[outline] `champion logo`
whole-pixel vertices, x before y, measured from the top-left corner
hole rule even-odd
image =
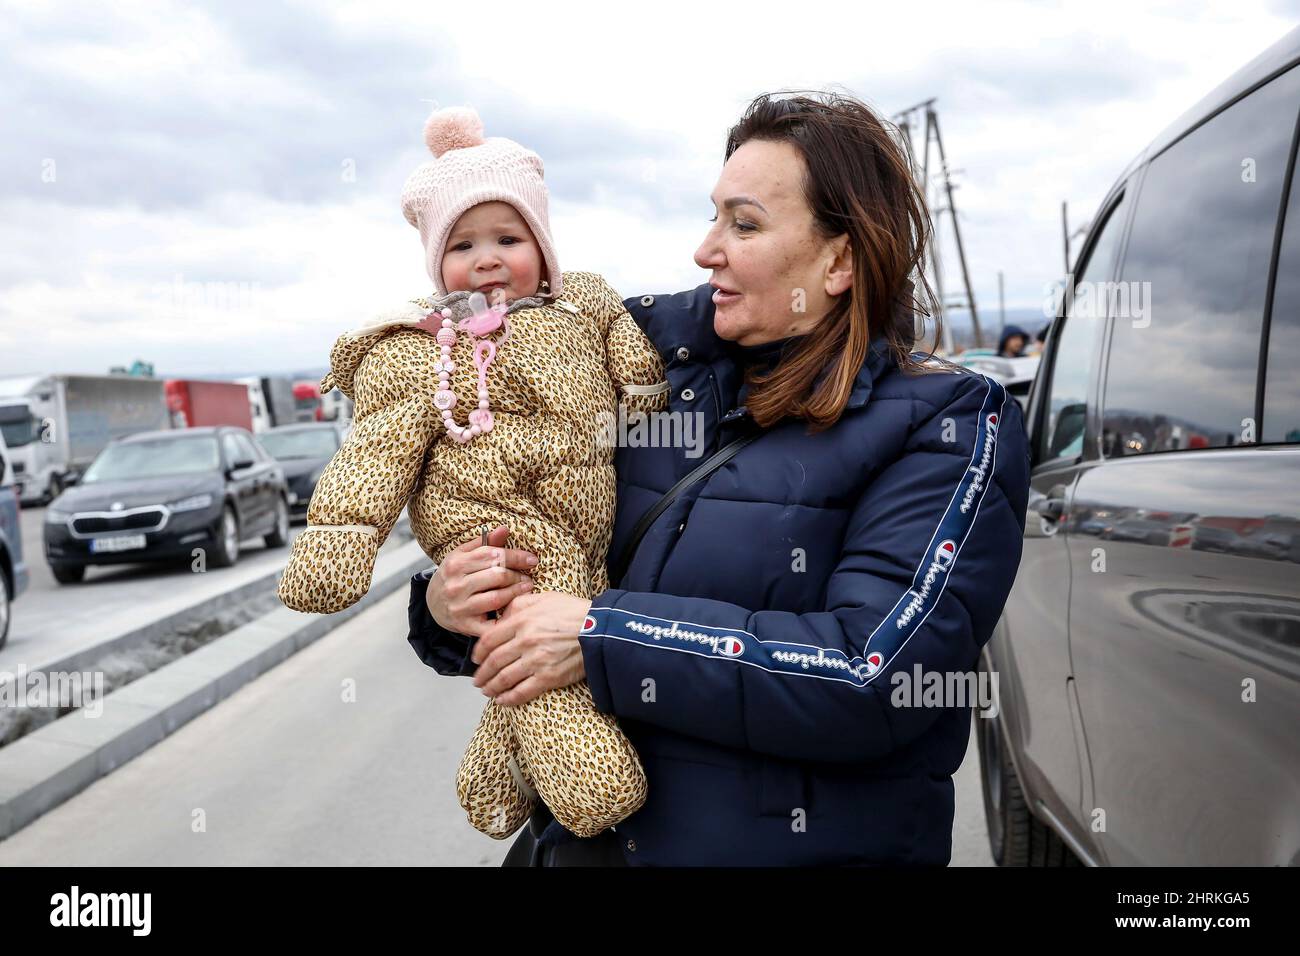
[[[934,586],[941,576],[945,575],[955,559],[956,543],[951,539],[945,539],[937,545],[932,555],[932,559],[919,584],[910,591],[911,597],[895,621],[896,628],[902,628],[908,625],[928,602]]]
[[[873,651],[867,655],[865,660],[866,668],[866,676],[871,676],[880,669],[884,662],[883,655],[878,651]]]
[[[744,649],[744,643],[737,638],[733,637],[729,637],[718,640],[716,647],[717,653],[729,657],[736,657],[743,653]]]
[[[595,627],[596,622],[593,616],[586,616],[580,633],[586,633],[592,631]]]
[[[982,494],[989,471],[992,452],[996,438],[998,417],[997,413],[989,413],[985,418],[984,445],[978,464],[971,465],[968,470],[971,480],[964,493],[960,510],[963,515],[969,512],[977,495]]]

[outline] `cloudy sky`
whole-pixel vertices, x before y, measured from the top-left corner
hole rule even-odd
[[[678,291],[708,280],[691,258],[706,230],[727,128],[756,93],[830,86],[856,94],[886,116],[934,96],[950,163],[956,168],[962,228],[981,312],[996,323],[998,270],[1004,272],[1008,310],[1037,309],[1062,270],[1059,206],[1068,199],[1075,223],[1086,222],[1118,172],[1164,126],[1241,65],[1300,23],[1300,0],[1220,3],[925,3],[861,5],[673,3],[637,5],[497,2],[490,4],[326,3],[26,4],[0,1],[0,374],[96,372],[144,358],[163,376],[323,368],[333,339],[374,312],[429,290],[417,234],[403,219],[397,202],[404,179],[428,155],[421,141],[422,122],[435,105],[473,104],[492,135],[508,136],[536,150],[545,160],[553,229],[563,267],[600,271],[625,295]]]

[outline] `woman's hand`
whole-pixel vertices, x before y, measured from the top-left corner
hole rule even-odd
[[[531,590],[532,580],[529,569],[536,565],[537,557],[530,552],[504,547],[509,531],[505,526],[499,526],[489,534],[487,545],[483,545],[481,537],[469,540],[447,555],[430,580],[426,593],[426,604],[437,623],[446,629],[473,637],[481,637],[494,622],[486,617],[488,611],[500,611],[514,598]]]
[[[592,604],[592,600],[555,592],[523,595],[514,599],[499,620],[491,623],[472,649],[471,659],[478,664],[473,683],[503,706],[514,706],[532,700],[546,691],[573,684],[585,677],[579,633]]]

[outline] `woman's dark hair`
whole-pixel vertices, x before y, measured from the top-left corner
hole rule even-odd
[[[872,340],[882,334],[897,365],[907,372],[931,371],[910,355],[916,340],[915,317],[918,313],[934,320],[934,342],[942,337],[942,320],[925,275],[931,223],[923,192],[914,178],[908,154],[899,134],[868,106],[852,96],[830,92],[789,92],[757,96],[728,135],[724,161],[748,140],[788,142],[798,150],[805,164],[803,191],[818,233],[828,240],[848,234],[853,264],[852,286],[823,319],[767,374],[749,373],[748,409],[756,422],[765,428],[788,414],[809,421],[811,434],[832,426],[843,412]],[[923,362],[935,358],[932,347]]]

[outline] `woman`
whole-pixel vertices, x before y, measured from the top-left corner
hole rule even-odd
[[[616,715],[645,765],[650,794],[642,810],[594,839],[580,840],[540,814],[519,838],[506,862],[680,864],[946,864],[950,856],[954,774],[967,748],[971,701],[922,699],[920,680],[970,673],[1001,612],[1019,564],[1028,490],[1028,449],[1019,407],[998,384],[980,374],[915,357],[910,274],[922,275],[929,219],[904,153],[870,109],[849,96],[821,95],[755,99],[728,138],[724,168],[711,198],[718,214],[694,259],[713,279],[693,292],[628,299],[626,305],[666,359],[673,414],[695,414],[706,438],[703,457],[682,447],[619,447],[618,509],[610,564],[632,537],[632,528],[672,485],[736,436],[755,430],[757,437],[714,473],[683,491],[647,530],[621,580],[593,600],[555,593],[528,594],[528,554],[504,548],[506,529],[497,528],[486,547],[474,540],[413,581],[410,640],[425,661],[445,674],[471,674],[484,693],[509,707],[585,677],[601,710]]]

